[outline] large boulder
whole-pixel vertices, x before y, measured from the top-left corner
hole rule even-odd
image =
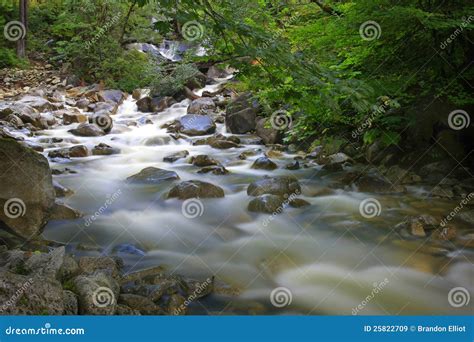
[[[216,125],[211,118],[205,115],[197,115],[189,114],[180,118],[177,123],[177,129],[182,133],[191,136],[195,136],[213,134],[216,129]]]
[[[212,184],[196,180],[192,180],[190,181],[186,181],[179,184],[172,188],[168,194],[168,198],[178,198],[182,200],[193,198],[220,198],[224,197],[224,193],[223,189],[219,187]]]
[[[90,275],[81,275],[75,278],[73,282],[75,292],[78,296],[79,313],[83,315],[111,315],[115,314],[120,287],[117,281],[106,271],[98,271]]]
[[[252,100],[252,95],[249,93],[245,93],[231,102],[226,109],[226,125],[227,131],[236,134],[244,134],[255,130],[256,126],[256,118],[260,107],[258,102]]]
[[[163,182],[178,180],[180,179],[176,172],[172,171],[165,170],[153,167],[149,167],[144,169],[137,174],[134,175],[127,178],[127,182],[133,183],[150,184],[159,184]]]
[[[207,155],[199,155],[191,158],[191,163],[195,166],[201,167],[214,166],[220,165],[220,163],[216,160]]]
[[[203,97],[195,100],[188,106],[187,113],[192,114],[200,114],[205,115],[212,112],[216,110],[216,105],[212,99]]]
[[[247,194],[255,197],[267,194],[282,196],[288,197],[288,196],[300,194],[301,192],[301,188],[296,178],[287,176],[282,177],[267,177],[250,184],[247,190]]]
[[[13,140],[4,139],[0,138],[0,209],[0,226],[7,229],[24,238],[29,238],[39,234],[48,221],[55,199],[55,193],[53,185],[51,171],[47,159],[43,156]]]

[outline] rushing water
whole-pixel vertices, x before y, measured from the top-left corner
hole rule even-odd
[[[78,173],[55,176],[55,180],[75,191],[73,196],[65,200],[67,204],[83,212],[85,217],[74,221],[50,222],[44,233],[46,238],[67,244],[69,250],[78,255],[120,255],[128,272],[165,264],[171,272],[203,280],[214,274],[219,281],[241,290],[238,296],[213,295],[195,309],[195,313],[220,312],[271,314],[332,314],[351,315],[355,307],[362,303],[363,307],[359,314],[467,314],[469,306],[454,309],[448,302],[448,292],[454,287],[461,286],[473,290],[472,252],[455,248],[434,249],[421,240],[405,240],[393,228],[408,215],[447,213],[454,204],[438,200],[424,201],[420,188],[402,196],[374,196],[383,204],[382,216],[370,220],[360,217],[359,206],[361,200],[375,195],[339,190],[327,195],[313,196],[319,189],[334,182],[333,173],[323,171],[317,165],[292,172],[282,167],[296,156],[287,154],[275,160],[281,168],[270,172],[274,176],[292,174],[298,178],[303,188],[303,197],[311,206],[299,209],[286,208],[284,214],[269,219],[269,215],[251,213],[246,209],[250,199],[246,193],[248,184],[270,173],[249,167],[266,148],[259,145],[221,151],[207,146],[193,146],[191,140],[175,140],[160,126],[185,114],[189,101],[185,100],[156,115],[138,113],[135,101],[129,96],[114,117],[114,130],[108,136],[93,138],[76,137],[67,132],[75,125],[57,127],[29,139],[46,147],[45,155],[52,149],[82,144],[91,148],[102,142],[122,150],[118,155],[82,158],[50,163],[54,169],[70,168]],[[203,216],[191,219],[182,215],[182,201],[164,199],[171,185],[151,186],[128,184],[126,178],[149,166],[176,171],[182,180],[200,179],[220,186],[225,190],[226,198],[202,200],[204,207]],[[191,155],[208,154],[222,162],[231,173],[226,176],[196,174],[198,169],[182,159],[173,164],[163,162],[163,157],[180,150],[188,150]],[[276,309],[270,302],[271,291],[278,287],[284,287],[291,291],[291,305]],[[257,148],[261,153],[244,161],[237,158],[241,151]],[[53,145],[43,144],[46,137],[64,138],[63,142]],[[218,123],[218,132],[226,134],[224,125]],[[86,220],[96,212],[100,212],[93,222]],[[127,121],[139,122],[137,126],[126,126]],[[212,91],[217,90],[217,84],[204,89]],[[153,124],[144,124],[144,118],[152,119]],[[130,248],[116,250],[124,244]]]

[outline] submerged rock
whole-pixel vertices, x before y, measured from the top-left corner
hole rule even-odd
[[[268,213],[270,214],[275,213],[275,214],[283,212],[283,208],[285,200],[282,196],[273,195],[269,194],[265,194],[254,199],[249,203],[248,208],[249,211],[254,212]]]
[[[92,124],[84,123],[82,123],[76,128],[68,131],[72,134],[77,136],[88,137],[96,137],[105,135],[105,132],[97,126]]]
[[[271,178],[267,177],[250,184],[247,190],[247,194],[251,196],[260,196],[265,194],[269,194],[283,196],[297,195],[301,193],[301,188],[299,184],[297,179],[289,176],[282,177],[273,177]]]
[[[178,180],[180,179],[176,172],[172,171],[165,170],[153,167],[148,167],[139,172],[138,174],[128,177],[127,181],[132,183],[153,184],[159,184],[163,182]]]
[[[191,158],[191,163],[195,166],[199,167],[216,166],[221,164],[216,160],[212,158],[207,155],[199,155]]]
[[[208,183],[196,180],[189,181],[183,182],[171,189],[168,195],[168,198],[178,198],[182,200],[193,198],[220,198],[224,197],[224,190],[218,186]]]
[[[92,154],[95,155],[109,155],[120,154],[120,149],[112,147],[104,143],[101,143],[97,145],[92,149]]]
[[[185,150],[184,151],[180,151],[167,156],[163,159],[164,162],[173,163],[180,159],[186,158],[189,154],[189,152]]]

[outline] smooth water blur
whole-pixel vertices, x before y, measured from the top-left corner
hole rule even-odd
[[[296,171],[287,170],[282,167],[294,159],[294,155],[285,154],[274,161],[282,168],[272,171],[253,170],[249,167],[264,151],[265,147],[258,145],[220,151],[206,146],[193,146],[191,140],[175,140],[160,126],[185,114],[190,101],[186,100],[156,115],[137,112],[135,101],[129,96],[113,118],[114,126],[112,133],[104,137],[88,138],[76,137],[67,132],[75,125],[58,127],[30,140],[37,143],[46,137],[64,138],[63,142],[48,149],[83,144],[91,148],[102,142],[122,150],[120,155],[81,158],[51,163],[53,168],[74,170],[78,173],[55,176],[55,180],[76,192],[64,202],[86,214],[82,219],[64,222],[51,222],[44,231],[45,238],[68,244],[69,250],[78,255],[118,254],[123,258],[127,272],[164,264],[171,272],[201,279],[214,275],[221,281],[241,290],[239,298],[231,298],[226,311],[248,313],[336,314],[349,315],[365,299],[364,309],[358,314],[467,314],[469,307],[454,309],[448,304],[448,291],[457,285],[473,289],[472,251],[432,251],[421,240],[406,241],[392,228],[409,215],[437,212],[451,208],[452,204],[440,201],[420,202],[419,188],[404,196],[376,196],[383,206],[383,215],[372,220],[364,219],[359,215],[359,203],[366,198],[375,196],[354,191],[337,190],[328,195],[315,196],[316,191],[336,181],[318,166]],[[198,179],[221,186],[225,190],[226,198],[203,200],[204,211],[202,216],[192,219],[182,216],[182,201],[165,199],[172,184],[153,186],[127,184],[126,178],[150,166],[176,171],[182,180]],[[250,200],[246,193],[248,183],[269,175],[296,175],[303,187],[303,197],[311,206],[299,209],[286,208],[284,214],[276,216],[250,213],[246,208]],[[220,161],[231,173],[226,176],[196,174],[198,169],[182,159],[172,164],[163,162],[163,157],[182,150],[188,150],[191,155],[207,154]],[[277,287],[287,287],[292,293],[292,304],[282,309],[271,306],[270,293]],[[241,151],[256,149],[258,154],[243,161],[238,158]],[[369,301],[366,297],[386,278],[387,284]],[[117,246],[132,245],[138,252],[117,252]],[[221,84],[215,84],[204,90],[215,91]],[[225,126],[218,123],[218,132],[225,133]],[[138,126],[126,126],[129,121],[138,122]],[[215,298],[210,298],[209,305],[212,311]],[[87,220],[97,212],[96,221]],[[145,118],[151,119],[154,124],[145,124]]]

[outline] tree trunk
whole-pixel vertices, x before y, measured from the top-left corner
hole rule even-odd
[[[24,37],[23,37],[17,41],[17,56],[20,58],[25,58],[26,56],[26,35],[28,31],[28,0],[20,0],[19,3],[19,16],[20,16],[19,20],[23,25],[25,32]]]

